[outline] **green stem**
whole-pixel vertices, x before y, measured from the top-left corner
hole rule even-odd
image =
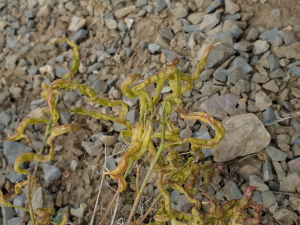
[[[43,142],[40,150],[38,154],[40,155],[43,154],[46,143],[47,140],[50,133],[50,130],[53,122],[52,119],[53,116],[51,115],[49,122],[47,126]],[[23,225],[25,220],[25,218],[27,211],[30,212],[28,209],[26,210],[25,210],[22,216],[22,219],[20,225]],[[33,171],[32,177],[36,176],[37,170],[39,166],[40,162],[37,162],[35,166],[34,173]],[[57,106],[59,99],[60,95],[57,95],[55,101],[55,107]],[[27,208],[30,202],[27,198],[25,208]],[[30,188],[32,184],[29,179],[29,186]]]
[[[165,102],[164,104],[162,114],[162,134],[161,143],[157,153],[154,159],[151,164],[146,176],[143,182],[139,192],[136,198],[133,206],[128,219],[126,223],[126,225],[130,225],[130,223],[133,217],[137,206],[138,206],[140,199],[147,184],[149,179],[151,176],[154,170],[156,164],[158,160],[160,155],[164,148],[165,130],[166,125],[166,121],[164,118],[165,106]]]

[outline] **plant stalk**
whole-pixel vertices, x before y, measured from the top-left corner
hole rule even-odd
[[[156,164],[163,149],[164,145],[165,134],[166,120],[164,119],[165,107],[166,104],[164,103],[162,114],[162,134],[161,143],[157,153],[154,159],[151,164],[146,176],[143,182],[139,192],[136,198],[133,206],[128,219],[126,223],[126,225],[130,225],[130,223],[134,215],[136,207],[138,206],[140,199],[147,184],[149,179],[151,176],[154,170]]]
[[[53,122],[52,119],[52,114],[49,121],[49,123],[46,129],[44,139],[40,150],[38,154],[40,155],[43,154],[46,143],[47,140],[50,132],[49,132],[51,128]],[[35,166],[34,171],[32,175],[32,177],[36,176],[36,175],[40,162],[37,162]],[[23,213],[20,225],[23,225],[25,221],[25,218],[27,211],[25,210]],[[55,107],[57,106],[59,99],[60,95],[57,95],[55,101]],[[29,200],[27,199],[25,206],[26,209],[27,209],[29,204]],[[28,183],[30,190],[31,184],[30,179]]]
[[[99,225],[103,225],[106,218],[113,204],[119,195],[121,193],[117,190],[114,196],[107,209],[102,219],[99,224]],[[127,175],[128,175],[130,170],[131,170],[132,164],[133,166],[134,161],[132,161],[127,170],[125,174],[124,175],[124,179],[126,179]]]

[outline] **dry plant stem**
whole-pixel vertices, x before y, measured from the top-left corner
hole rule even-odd
[[[161,192],[152,203],[146,212],[140,220],[138,224],[136,225],[142,225],[142,223],[153,209],[155,205],[160,199],[162,196]]]
[[[119,196],[120,192],[118,191],[116,191],[115,194],[108,207],[106,210],[106,211],[100,223],[99,224],[99,225],[103,225],[106,218],[113,204],[118,196]],[[128,174],[131,169],[132,165],[133,165],[134,161],[132,161],[127,170],[125,174],[124,175],[125,180]]]
[[[45,137],[42,144],[41,148],[39,152],[39,155],[43,154],[44,149],[47,139],[49,135],[49,132],[51,128],[52,124],[52,114],[49,121],[49,125],[48,123],[47,128],[45,133]],[[35,166],[34,171],[32,175],[33,178],[36,175],[38,167],[39,167],[40,162],[37,162]],[[24,210],[21,221],[20,225],[24,225],[23,224],[25,220],[26,212],[28,211]],[[59,99],[60,95],[57,95],[55,101],[55,106],[57,106]],[[29,204],[28,198],[25,205],[26,210]],[[29,185],[31,185],[30,179],[29,181]]]
[[[165,107],[166,104],[164,103],[162,114],[162,134],[161,143],[156,155],[150,166],[150,167],[140,189],[136,198],[133,206],[128,219],[126,223],[126,225],[130,225],[130,223],[134,215],[136,207],[137,207],[143,192],[147,184],[149,179],[153,172],[156,164],[163,149],[164,145],[165,134],[166,120],[164,119]]]
[[[115,209],[112,217],[111,225],[113,225],[117,210],[119,202],[119,196],[120,196],[118,193],[117,197]]]
[[[104,181],[105,175],[103,175],[103,174],[105,171],[106,163],[107,159],[106,154],[106,144],[105,147],[105,159],[104,163],[103,170],[101,181],[99,188],[99,189],[96,202],[94,207],[94,211],[92,217],[90,225],[93,225],[96,212],[99,201],[101,191]]]

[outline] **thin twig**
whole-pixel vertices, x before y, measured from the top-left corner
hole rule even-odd
[[[112,7],[111,9],[102,16],[97,19],[96,20],[96,21],[91,24],[88,28],[88,30],[92,27],[100,20],[103,18],[109,13],[119,4],[123,1],[125,0],[121,0],[118,2],[113,6]]]
[[[296,193],[286,192],[274,191],[270,191],[276,194],[290,195],[293,195],[300,196],[300,194]]]
[[[111,225],[113,225],[117,210],[119,202],[119,197],[120,195],[117,196],[116,204],[112,218]]]
[[[270,123],[267,123],[264,125],[268,126],[282,121],[292,118],[296,116],[299,116],[300,114],[300,112],[295,112],[297,113],[282,115],[285,117],[283,118],[282,118]]]
[[[92,217],[90,225],[93,225],[95,217],[96,211],[97,211],[97,207],[99,202],[99,199],[101,191],[105,177],[106,176],[102,175],[101,182],[100,184],[98,193],[96,202],[94,207],[94,211]],[[106,144],[105,147],[105,159],[104,166],[106,166]],[[103,174],[105,171],[105,167],[103,167]]]

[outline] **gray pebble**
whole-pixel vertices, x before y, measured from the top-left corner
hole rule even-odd
[[[32,148],[25,145],[21,144],[17,142],[5,141],[3,145],[4,145],[3,153],[6,158],[8,166],[9,165],[14,165],[16,158],[21,154],[25,153],[32,152],[33,149]]]
[[[47,181],[51,181],[59,179],[61,176],[62,175],[60,169],[53,165],[51,165],[44,163],[46,164],[42,164],[41,166],[43,170],[44,174],[44,179]]]
[[[156,5],[156,9],[155,7],[154,13],[158,13],[165,9],[167,6],[166,0],[158,0],[157,4]]]
[[[269,155],[272,160],[272,161],[276,162],[280,161],[284,161],[288,155],[288,154],[272,146],[268,146],[267,148],[266,146],[266,151],[268,155]]]

